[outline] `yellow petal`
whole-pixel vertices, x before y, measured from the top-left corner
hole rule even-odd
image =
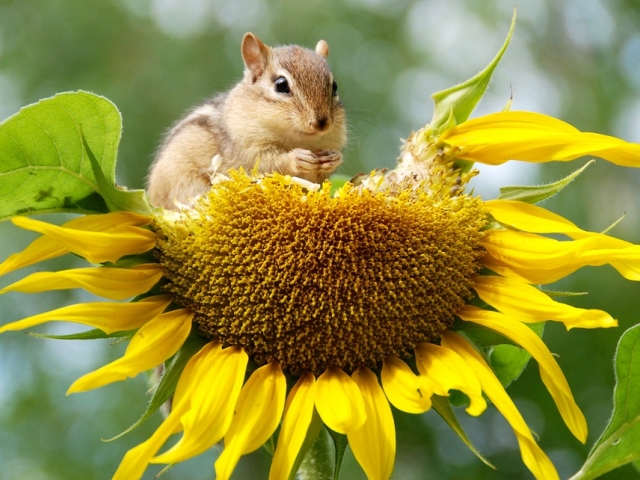
[[[503,225],[508,226],[531,233],[560,233],[581,235],[587,233],[565,218],[541,207],[524,202],[509,200],[503,200],[498,199],[485,201],[483,205],[493,217],[497,221]]]
[[[607,262],[629,280],[640,281],[640,248],[632,243],[607,235],[582,230],[571,222],[558,215],[540,207],[522,202],[503,200],[492,200],[485,202],[485,205],[496,220],[501,223],[518,229],[533,233],[563,233],[576,240],[592,237],[592,240],[576,244],[577,248],[585,250],[592,262],[595,256],[603,261],[594,264],[599,266]],[[591,266],[595,263],[587,263]]]
[[[532,283],[552,283],[566,276],[580,268],[579,256],[583,251],[579,243],[572,241],[561,242],[550,238],[528,233],[494,229],[487,231],[482,239],[481,243],[490,255],[525,278],[536,278]]]
[[[181,309],[162,314],[143,325],[132,338],[123,357],[90,373],[85,375],[72,384],[67,394],[90,390],[137,375],[161,364],[176,353],[185,341],[190,332],[193,313],[185,309]]]
[[[53,239],[45,236],[37,239],[21,252],[10,255],[0,266],[0,276],[11,272],[20,268],[63,255],[69,252]],[[134,225],[141,226],[149,223],[151,218],[129,212],[114,212],[102,215],[91,215],[79,217],[63,224],[63,227],[91,231],[106,231],[111,230],[122,225]]]
[[[577,243],[551,241],[546,243],[546,247],[549,251],[559,248],[564,248],[569,260],[571,255],[581,254],[580,261],[575,260],[569,264],[570,268],[559,271],[570,272],[585,265],[601,265],[608,263],[624,277],[629,280],[640,281],[640,247],[624,240],[599,233],[582,230],[565,218],[535,205],[509,200],[490,200],[484,204],[496,220],[504,225],[534,233],[562,233],[576,240],[582,240]],[[496,272],[510,276],[519,275],[527,275],[531,278],[545,277],[545,272],[538,272],[545,269],[528,269],[534,271],[524,271],[522,266],[509,267],[509,262],[500,261],[500,251],[494,258],[489,260],[488,268],[498,267]],[[549,278],[557,278],[557,272],[551,272],[553,276]],[[532,283],[543,283],[533,280]],[[504,246],[511,245],[508,241]]]
[[[154,232],[135,226],[123,225],[113,231],[90,231],[58,226],[26,217],[13,217],[11,222],[24,229],[35,231],[51,238],[63,248],[84,258],[93,263],[115,262],[123,256],[142,253],[152,249],[155,245],[157,236]]]
[[[9,256],[5,261],[0,264],[0,275],[4,275],[21,268],[64,255],[69,251],[62,247],[56,242],[50,238],[46,237],[40,237],[35,240],[21,252],[15,253]]]
[[[366,421],[361,428],[347,431],[349,445],[356,459],[366,473],[368,480],[388,480],[393,470],[396,446],[395,429],[392,413],[388,402],[382,390],[374,373],[366,367],[361,367],[351,375],[363,395],[366,414]]]
[[[513,429],[520,447],[522,458],[524,463],[538,480],[554,480],[559,478],[554,466],[546,455],[536,443],[529,429],[517,408],[491,369],[486,363],[480,354],[475,351],[462,337],[450,331],[445,331],[441,339],[443,347],[456,351],[474,372],[487,396],[507,420]]]
[[[169,295],[160,295],[146,298],[138,302],[126,303],[102,302],[96,302],[72,305],[29,317],[0,327],[0,334],[9,331],[21,330],[52,321],[63,321],[91,326],[99,329],[108,334],[119,331],[125,331],[139,328],[147,322],[161,314],[170,303],[172,299]]]
[[[604,328],[617,326],[617,322],[606,312],[600,310],[578,308],[555,301],[547,295],[529,284],[513,279],[497,276],[478,276],[474,282],[474,288],[481,299],[501,312],[523,322],[540,322],[550,320],[563,322],[568,330],[575,327],[586,328]]]
[[[612,251],[607,263],[617,270],[624,278],[634,281],[640,281],[640,246],[635,246],[621,250]]]
[[[135,213],[126,211],[119,211],[103,214],[86,215],[71,220],[63,225],[64,227],[88,231],[116,231],[122,226],[144,226],[149,224],[151,220],[150,216]]]
[[[303,443],[313,416],[315,397],[315,377],[310,372],[306,372],[301,377],[288,395],[277,445],[270,468],[269,480],[289,479],[293,465]]]
[[[395,357],[388,357],[383,363],[381,374],[382,385],[385,393],[390,403],[400,410],[409,413],[419,414],[428,411],[432,405],[431,398],[433,394],[433,388],[428,379],[414,374],[406,363]]]
[[[187,403],[179,406],[173,405],[173,409],[169,415],[148,440],[129,450],[125,455],[113,477],[112,480],[137,480],[142,477],[148,465],[150,460],[174,432],[176,427],[180,425],[179,418],[188,407]]]
[[[205,365],[205,366],[199,369],[194,368],[196,365],[188,362],[179,377],[173,397],[173,403],[174,405],[183,401],[183,397],[186,402],[190,403],[191,399],[187,393],[189,386],[198,382],[205,371],[211,371],[213,366],[217,360],[222,348],[221,344],[216,342],[209,342],[197,353],[204,358],[198,361],[197,365]],[[201,376],[196,378],[196,374]],[[230,351],[226,353],[232,353]]]
[[[165,463],[170,464],[180,462],[199,454],[206,450],[223,438],[231,423],[245,375],[248,356],[240,347],[230,347],[222,350],[212,347],[211,351],[203,361],[202,373],[196,376],[193,381],[197,386],[190,390],[176,389],[178,401],[191,403],[189,409],[180,419],[184,432],[182,438],[168,451],[152,459],[150,463]]]
[[[510,339],[523,348],[535,358],[539,365],[542,380],[553,398],[563,419],[575,437],[584,443],[587,435],[587,425],[584,415],[576,404],[565,377],[556,361],[544,343],[531,329],[507,316],[497,312],[483,310],[472,306],[465,306],[458,312],[458,316],[463,320],[472,322],[494,330]]]
[[[316,396],[315,407],[326,426],[339,433],[346,434],[347,431],[359,428],[363,425],[366,419],[366,414],[362,395],[356,383],[341,369],[334,367],[329,367],[318,379],[316,383]]]
[[[264,444],[272,435],[280,422],[284,407],[286,392],[286,380],[280,366],[277,362],[270,362],[253,373],[241,391],[237,404],[233,420],[225,437],[225,448],[215,463],[216,479],[221,480],[229,479],[241,456],[254,451]]]
[[[500,112],[469,120],[444,132],[441,138],[445,143],[460,149],[458,158],[494,165],[501,164],[509,160],[517,160],[530,162],[569,161],[585,155],[595,155],[618,165],[632,167],[640,167],[640,145],[626,142],[617,138],[599,134],[581,132],[570,125],[554,118],[539,113],[516,111]]]
[[[479,416],[486,408],[487,404],[483,397],[479,381],[463,360],[453,351],[441,346],[429,343],[422,343],[415,346],[416,364],[421,375],[428,377],[434,386],[434,393],[443,396],[448,396],[451,389],[456,389],[466,394],[470,400],[470,405],[465,409],[470,415]]]
[[[505,276],[516,276],[535,284],[545,284],[552,283],[570,274],[584,266],[599,266],[609,263],[626,278],[630,280],[640,281],[640,246],[634,245],[624,248],[611,248],[614,242],[623,242],[604,235],[594,235],[570,241],[561,241],[529,233],[495,229],[487,231],[480,242],[490,255],[483,259],[483,265]]]
[[[37,293],[45,291],[78,288],[82,288],[94,294],[113,300],[123,300],[146,292],[158,282],[162,276],[162,267],[158,264],[143,264],[127,268],[110,268],[98,267],[71,269],[58,272],[36,272],[0,290],[0,295],[9,291],[16,291],[24,293]]]
[[[183,393],[180,400],[174,399],[171,412],[159,427],[148,440],[128,451],[121,463],[112,480],[137,480],[141,478],[149,463],[152,458],[172,434],[179,430],[181,417],[189,410],[191,393],[201,387],[198,381],[208,370],[210,359],[219,352],[219,345],[210,343],[205,346],[188,361],[179,379],[177,389],[181,389]]]
[[[583,230],[565,218],[541,207],[523,202],[508,200],[492,200],[484,202],[484,205],[498,223],[531,233],[562,233],[574,239],[579,239],[596,236],[598,245],[601,249],[624,249],[635,246],[631,243],[608,235]]]

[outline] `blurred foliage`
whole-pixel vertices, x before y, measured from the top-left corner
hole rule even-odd
[[[508,29],[514,3],[519,10],[516,34],[477,113],[500,110],[514,93],[513,109],[534,110],[556,116],[581,128],[640,142],[640,10],[633,0],[421,0],[274,1],[270,0],[104,0],[96,3],[77,0],[0,0],[0,120],[16,112],[21,106],[62,91],[84,89],[106,96],[120,108],[125,122],[117,172],[118,183],[140,189],[161,136],[184,111],[215,92],[231,87],[242,75],[239,44],[243,33],[251,30],[269,44],[294,43],[311,46],[324,37],[331,47],[330,61],[349,117],[350,139],[341,173],[349,175],[376,167],[393,166],[400,139],[427,122],[433,113],[430,94],[468,78],[486,65],[498,49]],[[0,337],[0,472],[2,480],[78,480],[110,478],[126,449],[146,439],[160,421],[159,417],[122,439],[106,444],[99,441],[123,430],[143,412],[146,399],[143,377],[65,399],[64,393],[74,379],[121,354],[125,346],[94,342],[52,342],[10,332]],[[610,311],[620,322],[620,329],[565,332],[560,325],[549,325],[544,337],[564,371],[591,428],[588,445],[583,447],[568,433],[540,380],[536,366],[531,363],[509,391],[564,479],[579,469],[592,443],[608,422],[614,381],[612,363],[615,345],[622,331],[640,320],[637,307],[640,285],[625,281],[610,268],[588,268],[561,282],[557,290],[590,291],[590,296],[566,299],[571,304]],[[459,416],[473,442],[499,468],[496,472],[482,465],[433,411],[418,417],[397,412],[399,445],[395,478],[405,480],[432,478],[481,479],[532,478],[520,460],[514,436],[500,415],[493,408],[479,418]],[[617,236],[640,243],[640,172],[616,167],[599,160],[576,183],[544,205],[589,229],[602,230],[626,212],[627,218],[613,231]],[[487,199],[496,196],[500,185],[511,183],[540,183],[558,179],[584,163],[564,165],[484,167],[474,188]],[[18,294],[0,297],[2,323],[89,297],[80,293],[29,296]],[[164,479],[211,479],[214,453],[208,452],[171,470]],[[0,224],[0,260],[23,247],[33,236],[6,223]],[[268,454],[261,450],[243,460],[234,478],[265,480]],[[346,458],[343,477],[356,480],[365,478],[351,457]],[[629,465],[603,478],[639,478]],[[20,272],[2,279],[3,285],[24,275]],[[63,327],[57,326],[44,331],[60,333]]]

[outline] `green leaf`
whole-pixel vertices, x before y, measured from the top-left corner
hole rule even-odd
[[[505,388],[519,377],[530,360],[531,356],[527,351],[519,346],[513,345],[498,345],[491,348],[488,356],[493,370],[501,383]],[[542,337],[544,330],[545,322],[538,323],[527,324],[538,336]]]
[[[207,341],[202,338],[193,336],[188,338],[180,349],[166,367],[161,379],[143,415],[132,425],[127,429],[114,437],[107,439],[103,439],[104,442],[110,442],[119,438],[132,431],[139,426],[158,410],[164,403],[172,397],[179,379],[187,363],[203,346]]]
[[[539,289],[540,291],[544,293],[548,296],[552,298],[563,297],[572,297],[583,296],[588,295],[588,292],[579,292],[561,291],[557,291],[547,290],[540,288]]]
[[[335,478],[333,473],[339,471],[339,466],[334,463],[335,456],[331,445],[332,441],[327,428],[323,428],[324,426],[318,414],[314,410],[314,415],[310,429],[318,428],[319,432],[301,463],[298,472],[298,478],[312,480],[331,480]],[[296,476],[291,476],[289,480],[292,480]],[[305,442],[310,438],[309,433]]]
[[[579,169],[561,180],[546,185],[534,186],[509,186],[501,187],[498,199],[509,200],[515,200],[524,202],[534,204],[551,197],[558,193],[582,173],[586,170],[586,168],[595,162],[595,160],[591,160]]]
[[[121,331],[108,334],[98,329],[93,329],[75,334],[57,335],[43,334],[32,332],[25,332],[30,336],[38,338],[61,340],[91,340],[100,339],[123,338],[129,338],[133,336],[137,330]]]
[[[165,467],[159,472],[154,476],[154,480],[156,480],[162,477],[163,476],[176,465],[175,462],[174,464],[170,464]]]
[[[114,263],[109,263],[103,264],[103,268],[131,268],[137,265],[148,263],[157,263],[157,259],[152,252],[145,252],[145,253],[133,255],[124,256],[119,259]]]
[[[620,218],[615,221],[609,226],[600,233],[607,234],[621,222],[626,217],[626,213],[624,213]]]
[[[320,434],[324,431],[325,441],[328,445],[328,438],[326,438],[326,432],[324,428],[324,425],[317,411],[314,408],[314,411],[311,422],[307,431],[305,438],[292,467],[288,480],[294,480],[307,454],[319,439]],[[328,461],[329,466],[330,466],[332,462]],[[330,467],[327,468],[329,471]]]
[[[116,153],[121,133],[121,117],[116,107],[108,99],[86,92],[59,94],[26,107],[0,124],[0,220],[16,215],[51,212],[102,213],[109,211],[100,193],[92,167],[84,152],[81,131],[86,137],[87,141],[108,181],[114,182]]]
[[[335,467],[334,468],[334,480],[339,480],[341,466],[348,443],[348,440],[346,435],[339,433],[327,428],[327,430],[333,439],[335,451],[334,460]]]
[[[91,149],[83,133],[82,134],[82,141],[93,171],[100,193],[107,205],[109,211],[119,211],[123,210],[143,214],[151,214],[152,210],[146,198],[144,190],[130,190],[116,185],[111,181],[106,178],[97,159]]]
[[[451,115],[455,121],[455,124],[459,124],[467,120],[475,107],[484,94],[490,82],[493,73],[505,52],[509,44],[515,27],[516,13],[514,10],[511,26],[506,39],[498,53],[487,67],[476,75],[463,83],[442,91],[436,93],[432,95],[435,105],[434,114],[430,123],[430,129],[438,134],[445,129],[442,127],[453,126],[450,119]]]
[[[276,437],[275,433],[271,435],[271,437],[262,446],[267,453],[271,456],[273,456],[275,452],[275,450],[277,446],[276,441]]]
[[[572,480],[592,479],[623,465],[640,460],[640,324],[631,328],[625,332],[618,343],[615,360],[616,385],[614,389],[614,404],[612,416],[608,425],[601,436],[594,445],[584,465],[572,478]]]
[[[449,403],[447,397],[432,395],[432,404],[434,409],[445,421],[473,453],[484,463],[493,469],[496,469],[489,461],[482,456],[472,443],[465,433]]]
[[[465,322],[457,321],[454,326],[454,331],[462,333],[478,346],[481,347],[488,347],[505,344],[510,345],[515,345],[513,341],[505,336],[488,328],[486,328],[471,322]]]

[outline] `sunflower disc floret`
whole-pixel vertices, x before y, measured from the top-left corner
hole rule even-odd
[[[263,177],[259,182],[240,172],[216,186],[192,208],[156,220],[161,237],[156,251],[169,282],[166,287],[177,303],[194,311],[194,320],[204,334],[227,345],[241,345],[257,363],[275,361],[292,373],[308,370],[318,375],[331,365],[350,372],[362,365],[376,367],[388,356],[409,356],[417,343],[435,341],[452,323],[454,315],[468,297],[484,251],[479,243],[485,221],[478,200],[465,196],[441,199],[425,193],[406,192],[393,196],[385,192],[373,192],[347,185],[333,197],[327,185],[315,192],[280,176]]]

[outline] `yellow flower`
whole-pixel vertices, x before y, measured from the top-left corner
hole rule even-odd
[[[4,325],[0,333],[25,329],[50,321],[68,321],[92,326],[107,333],[135,331],[123,357],[75,381],[68,393],[84,391],[135,376],[172,358],[192,335],[206,340],[204,346],[185,364],[174,393],[171,412],[148,440],[127,452],[114,479],[139,479],[150,463],[174,464],[200,454],[223,439],[225,448],[215,463],[217,480],[229,479],[241,456],[260,448],[280,426],[269,479],[287,480],[316,414],[328,428],[346,435],[354,455],[369,479],[390,479],[395,463],[395,427],[390,405],[410,414],[429,411],[435,398],[457,390],[468,396],[467,413],[480,416],[490,400],[513,427],[524,463],[538,480],[559,477],[479,349],[464,332],[466,322],[493,330],[527,351],[538,363],[542,379],[569,429],[583,443],[587,437],[587,424],[552,353],[526,323],[560,321],[569,329],[611,327],[618,323],[605,311],[577,308],[554,300],[533,285],[555,282],[583,266],[610,264],[629,280],[640,280],[640,247],[600,233],[589,232],[540,207],[513,200],[482,200],[464,192],[465,183],[474,173],[460,168],[460,160],[498,164],[512,158],[528,161],[568,160],[592,153],[621,165],[640,167],[640,146],[597,134],[582,133],[556,119],[526,112],[503,112],[464,122],[435,136],[427,129],[414,133],[403,149],[400,166],[391,172],[374,172],[359,185],[346,184],[332,195],[329,183],[317,188],[288,177],[269,175],[255,178],[238,171],[215,181],[210,193],[177,212],[159,211],[149,217],[126,212],[81,217],[59,227],[17,216],[15,225],[42,233],[42,237],[0,265],[1,274],[70,252],[106,266],[33,274],[0,291],[34,292],[79,287],[113,301],[144,294],[145,298],[132,303],[100,302],[72,305]],[[176,445],[160,453],[169,436],[182,433]],[[151,259],[132,261],[145,251],[154,253]],[[559,241],[544,234],[563,234],[569,239]]]

